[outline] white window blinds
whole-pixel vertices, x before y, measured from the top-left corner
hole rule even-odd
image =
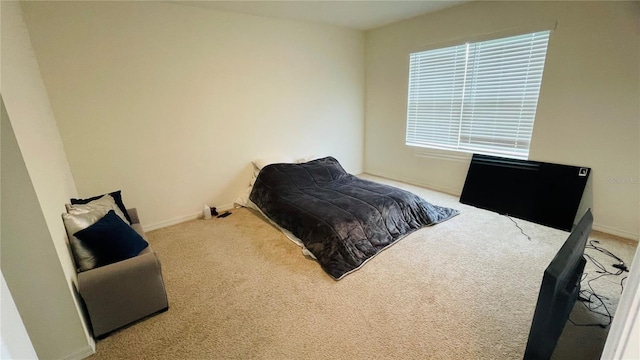
[[[544,31],[528,34],[414,53],[410,57],[406,145],[473,152],[527,159],[534,121],[550,31]]]

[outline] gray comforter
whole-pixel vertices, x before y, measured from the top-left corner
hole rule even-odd
[[[324,270],[332,277],[337,280],[362,266],[367,260],[406,235],[418,229],[444,221],[458,214],[457,210],[433,205],[413,193],[393,187],[358,178],[346,172],[335,158],[329,157],[300,164],[273,164],[263,168],[256,180],[250,198],[273,222],[290,231],[302,241],[307,249],[313,253]]]

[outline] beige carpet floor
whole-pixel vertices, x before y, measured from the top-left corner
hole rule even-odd
[[[248,209],[235,209],[230,217],[207,220],[195,220],[147,233],[150,243],[161,259],[170,306],[168,311],[122,329],[97,342],[97,352],[91,359],[459,359],[521,359],[525,347],[543,271],[567,237],[567,233],[516,219],[532,240],[527,239],[508,217],[460,204],[456,197],[383,179],[365,176],[411,190],[433,203],[459,209],[461,214],[448,221],[413,233],[378,255],[361,269],[338,281],[332,280],[315,261],[302,255],[301,250],[269,223]],[[598,358],[608,330],[567,325],[554,358]],[[600,234],[601,244],[628,262],[633,258],[636,243]],[[621,278],[592,282],[597,292],[599,282],[607,285],[606,295],[612,312],[619,297]],[[605,321],[602,317],[582,312],[577,303],[575,321]]]

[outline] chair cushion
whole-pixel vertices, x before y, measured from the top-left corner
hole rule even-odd
[[[121,190],[117,190],[108,194],[114,198],[115,202],[126,218],[129,223],[133,222],[132,221],[127,212],[127,210],[122,200]],[[73,198],[69,200],[72,205],[79,204],[86,204],[94,200],[96,200],[104,196],[105,194],[83,199],[79,199]]]
[[[114,211],[110,210],[105,216],[92,225],[75,233],[74,236],[84,242],[97,259],[97,267],[102,266],[134,257],[147,247],[148,243],[132,228],[116,215]]]
[[[110,210],[114,210],[115,214],[119,216],[122,219],[128,224],[130,223],[126,216],[120,209],[112,196],[107,194],[95,200],[93,200],[85,204],[72,204],[68,206],[67,210],[69,214],[81,214],[96,211],[98,210],[103,212],[103,216]]]
[[[74,234],[94,224],[106,215],[109,210],[103,209],[105,210],[98,210],[85,213],[75,214],[70,214],[66,213],[62,214],[63,221],[69,238],[69,242],[78,272],[86,271],[94,268],[98,266],[97,259],[92,250],[83,242],[78,239]]]

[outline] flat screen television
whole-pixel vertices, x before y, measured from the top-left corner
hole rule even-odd
[[[591,168],[525,160],[505,158],[486,155],[474,154],[471,161],[460,199],[461,203],[493,211],[566,231],[571,231]]]
[[[588,238],[592,227],[593,219],[592,212],[588,209],[544,272],[543,278],[535,310],[524,356],[524,360],[549,359],[553,352],[567,320],[572,310],[580,291],[580,283],[586,261],[583,256]]]

